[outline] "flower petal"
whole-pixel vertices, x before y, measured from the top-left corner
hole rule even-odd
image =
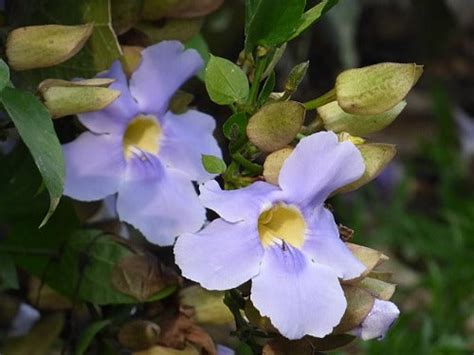
[[[119,189],[117,204],[117,211],[121,220],[129,223],[141,231],[150,242],[160,245],[172,245],[176,236],[186,232],[198,231],[205,221],[205,210],[199,201],[197,194],[190,180],[181,173],[175,170],[165,168],[156,156],[138,151],[128,162],[124,180]]]
[[[290,339],[298,339],[306,335],[322,337],[330,333],[335,326],[339,323],[347,307],[347,303],[335,272],[328,267],[311,261],[299,250],[287,245],[284,250],[279,246],[266,248],[260,272],[252,281],[251,300],[263,316],[268,316],[275,327],[279,330],[281,334]]]
[[[376,338],[380,340],[382,339],[398,317],[400,313],[399,309],[394,303],[387,301],[375,299],[372,309],[359,327],[351,331],[351,334],[358,336],[364,340],[368,340]]]
[[[192,49],[185,50],[182,44],[177,41],[163,41],[158,44],[148,47],[141,52],[142,56],[142,61],[137,69],[132,75],[130,82],[130,89],[133,96],[137,101],[141,111],[150,114],[156,114],[159,118],[164,114],[167,108],[169,100],[179,87],[187,80],[198,72],[203,67],[203,61],[198,52]]]
[[[350,141],[339,143],[336,135],[332,132],[320,132],[307,137],[301,140],[292,153],[283,164],[279,177],[279,185],[291,201],[303,205],[315,205],[322,204],[327,197],[334,191],[343,186],[356,180],[364,173],[365,167],[364,161],[358,149]]]
[[[224,219],[229,222],[236,222],[248,219],[253,219],[257,220],[260,213],[266,204],[270,205],[274,198],[272,195],[276,195],[281,191],[273,185],[263,182],[255,182],[247,187],[235,190],[222,190],[216,181],[212,180],[200,186],[200,199],[204,206],[216,212]]]
[[[110,89],[119,90],[121,93],[119,97],[103,110],[92,112],[78,114],[78,118],[82,124],[95,133],[123,133],[126,129],[128,124],[139,112],[138,105],[131,95],[129,90],[127,80],[120,63],[117,59],[112,65],[109,71],[100,74],[96,77],[103,78],[112,78],[117,80],[109,86]]]
[[[163,119],[163,138],[160,144],[160,158],[168,165],[185,173],[192,180],[203,182],[213,178],[215,175],[208,173],[204,168],[202,162],[202,154],[217,156],[221,159],[222,153],[213,135],[215,127],[215,120],[210,116],[194,110],[190,110],[185,113],[180,115],[175,115],[170,112],[167,113]]]
[[[213,290],[224,290],[236,287],[250,279],[258,273],[263,253],[263,247],[259,240],[256,223],[229,223],[221,219],[216,219],[197,234],[184,234],[178,238],[174,250],[176,262],[185,277],[200,283],[203,287]]]
[[[121,139],[114,135],[96,135],[89,132],[84,132],[75,140],[62,146],[66,165],[64,194],[78,200],[87,201],[98,200],[117,192],[126,165],[123,152]]]
[[[326,265],[335,271],[340,278],[347,280],[357,277],[365,270],[365,266],[354,256],[342,241],[339,236],[339,231],[331,212],[322,206],[316,210],[311,218],[309,218],[310,223],[306,237],[305,242],[302,247],[302,251],[308,256],[318,263]]]

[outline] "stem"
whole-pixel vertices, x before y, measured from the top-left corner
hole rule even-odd
[[[264,72],[266,64],[267,61],[262,58],[257,58],[257,60],[254,78],[251,86],[248,98],[248,102],[249,106],[253,106],[256,100],[260,84],[261,78]]]
[[[241,153],[237,152],[232,155],[233,160],[237,162],[243,167],[253,174],[257,175],[261,175],[263,171],[263,169],[260,165],[256,164],[253,163],[245,158]]]
[[[317,116],[316,116],[315,120],[310,123],[309,125],[303,127],[301,131],[302,134],[306,136],[322,130],[324,129],[324,123],[319,115]]]
[[[25,254],[30,255],[47,256],[54,257],[58,255],[57,251],[47,249],[35,248],[21,248],[9,246],[0,246],[0,253],[15,254]]]
[[[331,90],[321,96],[317,98],[304,103],[304,106],[306,110],[310,110],[315,109],[324,105],[328,103],[336,100],[336,93],[335,89],[331,89]]]

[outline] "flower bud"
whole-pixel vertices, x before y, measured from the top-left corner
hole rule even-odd
[[[355,335],[364,340],[368,340],[377,338],[379,340],[383,339],[386,333],[390,328],[398,317],[400,312],[397,306],[391,302],[376,299],[371,310],[360,326],[352,330],[349,334]]]
[[[201,287],[196,285],[181,290],[179,295],[180,299],[180,304],[193,307],[195,313],[194,315],[196,323],[208,325],[220,325],[233,324],[234,319],[232,314],[228,308],[224,303],[224,292],[218,291],[210,291],[206,290]]]
[[[160,328],[157,324],[150,321],[142,320],[134,320],[123,325],[119,331],[117,336],[120,344],[125,347],[132,350],[143,350],[148,349],[157,343],[159,338],[160,332]]]
[[[285,84],[285,91],[291,94],[295,92],[303,79],[305,77],[307,70],[309,66],[309,61],[306,61],[295,66],[291,71]]]
[[[284,162],[288,157],[292,153],[293,149],[292,147],[286,147],[279,150],[275,151],[268,155],[264,163],[263,168],[263,175],[266,181],[274,185],[278,185],[278,179],[280,171]]]
[[[402,101],[421,76],[424,67],[411,63],[407,64],[397,63],[381,63],[361,68],[346,70],[337,77],[335,86],[337,99],[338,103],[342,110],[348,113],[362,115],[375,115],[389,110]]]
[[[322,120],[326,129],[336,132],[347,132],[352,135],[359,136],[366,135],[370,133],[378,131],[384,128],[394,121],[401,112],[406,107],[406,101],[402,101],[387,111],[373,115],[365,115],[351,114],[343,111],[336,101],[334,101],[317,109],[318,113]]]
[[[347,308],[338,326],[334,330],[334,334],[341,334],[353,329],[360,325],[370,312],[374,304],[374,298],[368,291],[358,287],[349,285],[343,285],[344,294],[347,301]]]
[[[251,117],[247,126],[247,135],[251,143],[257,146],[261,151],[271,152],[283,148],[293,140],[300,130],[304,121],[305,113],[305,109],[300,103],[293,101],[272,103],[262,107],[258,112]]]
[[[120,96],[120,91],[109,89],[105,87],[112,83],[113,79],[99,78],[72,82],[50,79],[43,81],[38,88],[43,97],[45,104],[53,118],[57,118],[69,115],[100,110],[107,106]]]
[[[346,132],[342,132],[337,135],[338,137],[339,142],[349,141],[355,145],[360,145],[365,143],[365,141],[363,138],[359,137],[353,136]]]
[[[137,68],[141,62],[141,52],[143,49],[143,47],[135,46],[128,46],[124,45],[123,47],[122,45],[123,57],[124,60],[123,65],[124,71],[127,76],[127,77],[131,77],[132,74]]]
[[[337,193],[344,193],[355,190],[371,181],[377,177],[394,157],[396,153],[395,145],[375,143],[358,145],[356,146],[360,151],[364,159],[366,168],[363,176],[354,182],[343,187],[335,192]]]
[[[367,277],[360,281],[359,286],[364,288],[377,298],[386,301],[390,300],[394,293],[397,285],[388,282],[370,277]]]
[[[38,68],[43,68],[53,66],[61,63],[73,57],[84,45],[92,33],[94,27],[91,23],[85,25],[73,26],[51,25],[33,26],[18,28],[9,33],[6,44],[6,53],[10,67],[17,71]]]

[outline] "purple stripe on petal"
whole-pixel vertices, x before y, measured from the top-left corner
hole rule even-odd
[[[221,159],[222,153],[213,135],[215,127],[215,120],[210,116],[194,110],[190,110],[185,113],[180,115],[175,115],[169,112],[162,118],[163,136],[160,146],[160,158],[168,165],[185,173],[192,180],[203,182],[213,178],[215,175],[208,173],[204,168],[202,162],[202,154],[217,156]]]
[[[288,200],[297,203],[302,206],[322,204],[331,193],[341,187],[358,179],[364,173],[365,164],[360,152],[351,142],[345,142],[339,143],[336,135],[332,132],[320,132],[302,139],[284,163],[279,176],[279,185],[287,196]]]
[[[339,323],[347,307],[347,303],[335,272],[326,266],[312,262],[299,250],[286,245],[284,249],[280,246],[273,246],[266,249],[260,272],[252,281],[251,300],[262,315],[269,317],[273,325],[279,330],[281,334],[290,339],[298,339],[306,335],[322,337],[330,333],[335,326]]]
[[[121,92],[120,96],[108,106],[104,109],[99,111],[78,114],[78,118],[82,124],[95,133],[115,133],[122,134],[126,129],[128,124],[135,116],[139,114],[139,109],[137,104],[131,95],[128,86],[127,80],[119,61],[115,61],[109,71],[100,74],[96,77],[105,78],[113,78],[117,80],[108,87],[111,89],[117,90]]]
[[[255,182],[247,187],[236,190],[222,190],[214,179],[200,186],[200,198],[205,207],[215,211],[224,219],[229,222],[236,222],[248,219],[252,219],[257,221],[259,215],[266,205],[270,206],[273,200],[280,194],[280,190],[273,185],[263,182]]]
[[[174,251],[177,265],[181,268],[183,276],[200,283],[203,287],[213,290],[224,290],[236,287],[250,279],[258,273],[263,254],[263,248],[258,236],[256,221],[252,223],[241,222],[232,224],[220,219],[212,221],[206,228],[196,234],[185,234],[178,238]]]
[[[78,200],[87,201],[98,200],[117,192],[126,165],[123,153],[121,138],[114,135],[96,135],[89,132],[84,132],[77,139],[70,143],[63,145],[63,151],[66,165],[65,186],[64,194]]]
[[[124,180],[119,188],[117,203],[117,211],[121,220],[129,223],[141,231],[150,242],[160,245],[172,245],[176,236],[186,232],[195,232],[202,226],[205,220],[205,209],[201,204],[190,180],[178,171],[164,167],[157,157],[153,155],[137,151],[137,155],[131,158],[128,162]]]
[[[310,220],[309,226],[305,242],[302,247],[302,251],[309,257],[319,263],[327,266],[334,270],[341,279],[348,280],[357,277],[365,270],[365,266],[354,256],[340,238],[338,228],[330,211],[321,206],[317,208]]]
[[[155,114],[160,117],[166,112],[170,98],[182,84],[199,71],[203,65],[203,61],[198,52],[192,49],[185,50],[182,44],[177,41],[163,41],[158,44],[148,47],[142,51],[142,59],[141,63],[137,69],[132,75],[130,82],[130,89],[134,98],[136,99],[142,112],[150,114]]]

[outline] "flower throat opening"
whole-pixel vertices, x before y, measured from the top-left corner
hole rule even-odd
[[[129,124],[125,132],[123,140],[124,157],[127,159],[132,158],[134,149],[138,149],[150,153],[157,154],[159,150],[159,142],[161,134],[161,127],[157,119],[154,116],[140,115],[134,118]]]
[[[299,248],[303,245],[306,226],[303,216],[299,210],[290,206],[282,204],[277,204],[269,209],[261,213],[258,220],[258,229],[260,240],[264,246],[269,246],[274,243],[276,238],[296,248]]]

